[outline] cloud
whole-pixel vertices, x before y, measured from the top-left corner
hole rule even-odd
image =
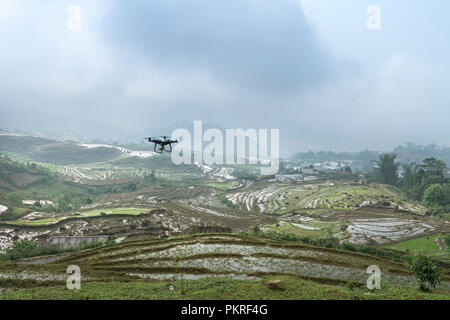
[[[136,50],[139,54],[160,64],[169,65],[173,68],[182,68],[186,65],[208,70],[223,81],[255,89],[277,90],[296,89],[302,86],[314,84],[326,78],[331,68],[327,55],[321,50],[311,29],[304,17],[301,7],[287,0],[274,1],[262,0],[221,0],[217,1],[197,0],[186,2],[167,0],[163,1],[135,1],[131,2],[111,1],[111,6],[105,15],[104,22],[105,35],[115,47],[133,54]]]
[[[65,0],[43,3],[7,0],[1,2],[1,9],[9,14],[0,15],[0,127],[79,134],[86,137],[131,141],[147,135],[167,134],[178,125],[188,126],[194,120],[201,120],[227,128],[278,128],[283,150],[387,148],[406,141],[421,143],[447,143],[450,94],[445,86],[449,82],[447,57],[449,52],[448,28],[429,33],[444,22],[442,14],[428,26],[423,18],[414,25],[394,29],[396,24],[401,25],[410,18],[409,7],[393,8],[394,4],[383,4],[383,30],[369,33],[365,25],[366,4],[358,2],[345,2],[345,10],[338,10],[341,5],[325,0],[316,1],[302,0],[195,0],[189,1],[161,0],[127,2],[116,0]],[[71,4],[81,7],[81,29],[74,31],[67,28],[68,8]],[[420,35],[425,45],[418,47],[415,35]],[[423,30],[427,30],[428,40],[424,39]]]

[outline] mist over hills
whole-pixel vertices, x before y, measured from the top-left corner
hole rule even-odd
[[[213,3],[199,0],[184,4],[167,1],[134,2],[126,5],[118,1],[78,1],[81,17],[79,28],[71,28],[66,25],[68,1],[42,4],[31,4],[21,1],[3,0],[2,11],[7,19],[0,19],[0,40],[7,44],[0,54],[0,126],[8,130],[18,129],[43,132],[86,140],[95,139],[135,142],[143,136],[169,134],[182,120],[184,128],[190,128],[195,119],[227,128],[251,128],[280,129],[281,153],[314,150],[356,151],[365,149],[388,150],[407,141],[423,145],[449,145],[448,107],[450,96],[447,89],[450,51],[448,36],[447,2],[440,1],[438,11],[435,4],[418,1],[383,3],[383,27],[379,30],[369,30],[366,26],[367,3],[350,1],[339,5],[331,1],[263,1],[259,3],[250,0]],[[207,27],[214,22],[215,28]]]

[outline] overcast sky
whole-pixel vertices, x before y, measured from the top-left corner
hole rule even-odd
[[[58,0],[48,1],[26,0],[0,0],[0,128],[56,132],[80,137],[135,141],[145,136],[168,134],[180,126],[191,129],[193,119],[224,128],[280,128],[282,153],[322,149],[331,150],[389,149],[403,143],[450,145],[450,62],[450,2],[446,0],[338,0],[134,0]],[[369,5],[377,5],[380,10],[380,29],[369,29],[366,21],[374,15],[366,13]]]

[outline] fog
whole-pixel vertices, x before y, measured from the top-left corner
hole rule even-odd
[[[83,139],[98,139],[137,142],[144,136],[168,134],[179,126],[192,130],[192,121],[197,120],[222,128],[280,129],[281,153],[323,149],[332,150],[388,149],[408,141],[423,144],[450,145],[450,93],[449,89],[450,23],[447,18],[450,4],[447,0],[424,1],[412,0],[381,1],[341,0],[197,0],[184,1],[164,0],[132,1],[103,0],[40,1],[0,0],[0,128],[39,132]],[[380,29],[369,29],[367,8],[375,3],[380,9]],[[67,9],[74,5],[80,9],[80,20],[74,19],[73,10]]]

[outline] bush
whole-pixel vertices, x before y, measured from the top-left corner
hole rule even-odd
[[[429,291],[435,288],[440,284],[441,280],[440,272],[437,266],[431,258],[427,256],[422,253],[420,253],[409,259],[411,260],[407,263],[407,267],[412,270],[415,277],[419,283],[421,291]]]
[[[341,244],[341,248],[345,250],[353,251],[357,251],[357,250],[356,246],[349,242],[344,242]]]
[[[13,244],[10,248],[6,249],[4,253],[0,255],[0,261],[7,261],[14,260],[36,256],[56,254],[57,253],[64,252],[54,245],[43,246],[39,246],[37,242],[33,242],[25,239],[13,243]]]
[[[238,208],[238,206],[233,204],[232,201],[228,200],[228,199],[225,195],[221,194],[220,194],[215,197],[221,202],[221,203],[225,205],[229,208],[236,209]]]
[[[78,250],[93,249],[105,245],[102,241],[88,243],[83,245],[78,248],[72,248],[62,249],[56,245],[45,243],[39,243],[24,239],[14,242],[10,248],[6,249],[4,253],[0,254],[0,261],[10,261],[19,259],[26,258],[49,255],[71,252]],[[112,242],[109,241],[105,244],[109,244]]]
[[[449,203],[450,198],[448,194],[448,189],[446,186],[438,184],[432,184],[425,190],[423,198],[424,202],[429,206],[445,206]]]
[[[385,257],[387,257],[401,259],[403,258],[403,256],[398,254],[391,251],[380,249],[375,247],[367,246],[357,246],[351,243],[347,242],[343,242],[340,246],[341,249],[358,252],[363,253]]]
[[[258,225],[256,225],[255,227],[254,225],[252,232],[253,230],[253,234],[257,235],[261,235],[261,231]]]
[[[301,242],[315,246],[331,248],[335,248],[339,246],[339,241],[337,238],[331,237],[313,238],[305,236],[306,237],[295,236],[297,235],[292,234],[273,232],[267,232],[263,234],[269,237],[278,239],[279,240],[283,240],[297,242]]]

